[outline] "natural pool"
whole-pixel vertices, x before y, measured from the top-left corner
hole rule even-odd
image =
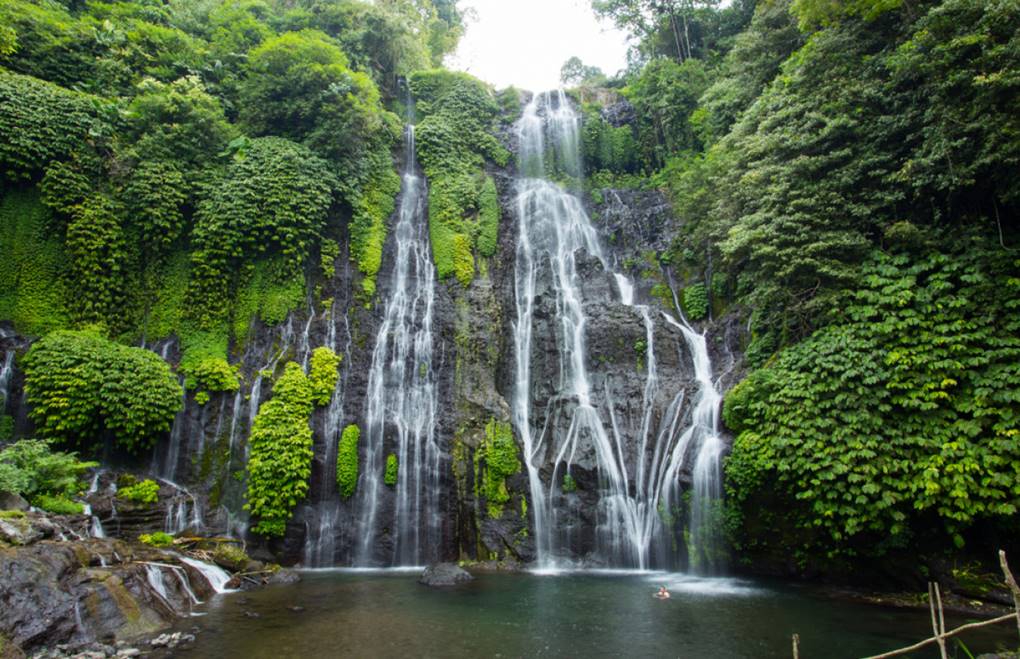
[[[800,633],[803,659],[858,657],[909,645],[931,634],[926,610],[899,610],[831,599],[804,588],[724,578],[708,579],[673,573],[591,572],[550,575],[522,574],[482,574],[473,582],[453,589],[431,589],[417,583],[418,571],[327,570],[304,572],[300,583],[252,592],[221,595],[206,605],[206,615],[188,621],[183,627],[198,626],[202,631],[188,657],[398,657],[697,657],[742,658],[791,657],[791,633]],[[1009,624],[962,637],[974,655],[1016,640]],[[661,583],[672,591],[672,599],[662,602],[651,596]],[[954,615],[946,626],[965,622]],[[951,656],[967,657],[961,649]]]

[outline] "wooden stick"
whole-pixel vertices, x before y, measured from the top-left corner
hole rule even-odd
[[[999,562],[1005,578],[1006,583],[1011,592],[1014,604],[1016,619],[1017,619],[1018,633],[1020,633],[1020,589],[1008,565],[1005,552],[999,549]]]
[[[792,636],[792,645],[793,659],[799,659],[799,634],[794,633]]]
[[[945,636],[945,627],[943,609],[941,598],[940,589],[937,582],[930,583],[930,596],[933,600],[931,604],[933,623],[935,622],[935,608],[937,605],[938,613],[938,623],[935,627],[935,637],[940,650],[941,659],[948,659]]]
[[[946,632],[942,638],[949,638],[965,631],[1011,620],[1016,617],[1016,613],[1010,613],[997,618],[984,621],[966,624],[953,630]],[[932,637],[910,646],[882,654],[869,656],[863,659],[884,659],[909,653],[936,642],[936,638]]]

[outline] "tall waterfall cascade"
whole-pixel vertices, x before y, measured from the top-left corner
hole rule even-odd
[[[676,532],[672,512],[683,508],[679,478],[685,470],[692,474],[688,529],[690,564],[703,571],[712,569],[713,509],[719,498],[719,464],[722,447],[718,424],[721,396],[714,382],[705,338],[685,321],[634,302],[634,286],[624,274],[612,272],[594,227],[576,193],[550,180],[567,178],[579,187],[582,171],[579,143],[580,120],[562,91],[535,95],[525,108],[516,128],[519,146],[516,206],[519,227],[514,275],[516,314],[513,324],[515,369],[512,396],[512,420],[522,443],[530,490],[538,568],[555,568],[573,555],[568,506],[560,489],[578,452],[592,449],[597,463],[599,496],[594,544],[597,561],[611,566],[640,568],[671,567]],[[586,324],[578,262],[584,258],[597,260],[615,284],[620,303],[635,310],[644,323],[646,347],[645,382],[639,437],[626,437],[619,428],[609,388],[597,393],[591,371],[593,363],[586,346]],[[554,295],[554,323],[559,361],[559,380],[549,406],[558,404],[570,423],[558,424],[535,420],[533,359],[536,310],[540,295]],[[695,400],[686,405],[684,390],[662,396],[655,352],[655,324],[660,316],[681,335],[691,355],[697,388]],[[663,409],[655,409],[658,400],[670,401]]]
[[[406,130],[406,159],[395,236],[395,260],[383,321],[377,333],[368,379],[365,414],[361,437],[364,450],[357,490],[354,564],[359,565],[419,565],[435,559],[439,544],[439,480],[441,457],[436,434],[437,412],[437,391],[433,360],[433,310],[435,298],[435,271],[428,239],[425,181],[416,173],[413,125]],[[388,456],[395,455],[398,467],[397,482],[389,486],[383,482]],[[379,528],[390,528],[393,547],[379,547]]]

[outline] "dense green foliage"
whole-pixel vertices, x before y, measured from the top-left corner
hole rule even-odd
[[[336,475],[338,490],[344,498],[350,498],[354,493],[357,485],[359,470],[358,445],[360,437],[360,428],[355,423],[344,428],[338,446],[337,454]]]
[[[149,504],[155,504],[158,500],[159,486],[154,480],[146,479],[135,484],[118,490],[117,497],[134,503]]]
[[[247,466],[248,475],[245,507],[257,521],[252,528],[254,532],[266,536],[282,536],[295,508],[308,491],[312,456],[312,431],[308,421],[313,410],[313,387],[299,364],[290,361],[281,376],[274,382],[272,398],[260,406],[254,421],[249,441],[250,455]]]
[[[174,538],[172,535],[162,531],[157,531],[150,534],[142,534],[138,536],[138,540],[142,543],[150,546],[163,548],[172,546],[174,543]]]
[[[395,486],[397,482],[399,466],[396,454],[390,454],[387,456],[384,475],[384,483],[388,486]]]
[[[327,347],[318,347],[313,350],[309,365],[309,378],[313,393],[313,402],[319,406],[328,405],[333,395],[339,375],[338,369],[342,358]]]
[[[169,430],[174,417],[181,405],[181,391],[167,364],[157,355],[147,350],[119,345],[90,332],[56,331],[37,341],[21,361],[26,375],[26,392],[32,418],[40,435],[89,447],[107,438],[130,451],[140,451],[151,447],[158,437]]]
[[[0,265],[0,318],[11,320],[17,328],[29,335],[39,336],[64,326],[70,321],[66,306],[64,277],[65,253],[62,242],[48,229],[53,215],[40,203],[38,194],[31,192],[9,192],[0,201]]]
[[[504,166],[510,156],[491,133],[500,108],[490,87],[466,74],[439,70],[415,72],[409,81],[420,120],[416,128],[417,151],[423,170],[429,181],[429,226],[434,259],[439,277],[444,278],[453,275],[466,287],[475,275],[474,250],[489,257],[495,250],[499,220],[499,206],[494,183],[483,169],[486,159]]]
[[[490,419],[486,426],[484,439],[475,452],[476,480],[478,491],[484,498],[489,516],[496,519],[502,516],[504,505],[511,500],[506,484],[506,478],[521,471],[521,463],[518,457],[518,449],[514,440],[512,426],[508,423]]]
[[[726,423],[740,434],[726,469],[734,505],[751,518],[761,535],[751,542],[780,544],[781,548],[876,553],[908,543],[926,526],[925,513],[936,513],[945,531],[963,542],[958,533],[976,520],[1014,515],[1020,502],[1020,320],[1020,266],[1012,255],[980,243],[955,253],[929,252],[921,257],[877,253],[865,264],[861,286],[847,293],[840,320],[781,353],[774,362],[752,374],[726,398]],[[772,538],[762,530],[775,523],[778,529],[796,528],[796,536]],[[775,502],[762,508],[766,496]]]
[[[0,453],[0,491],[21,495],[35,505],[40,505],[39,497],[48,496],[52,499],[65,499],[79,494],[81,490],[81,476],[88,469],[98,465],[93,462],[80,462],[74,453],[57,452],[51,450],[49,443],[41,440],[21,440],[4,448]]]
[[[14,254],[17,262],[0,265],[0,317],[12,320],[19,331],[35,335],[79,324],[101,324],[118,340],[148,342],[177,334],[190,378],[210,369],[204,360],[226,361],[246,338],[253,317],[274,325],[307,296],[305,274],[321,243],[351,237],[350,254],[364,276],[363,291],[373,294],[388,219],[401,183],[391,162],[400,120],[384,106],[396,96],[398,77],[433,65],[454,48],[463,29],[461,12],[451,0],[393,0],[377,5],[358,0],[238,2],[231,0],[160,4],[141,1],[70,3],[11,0],[0,7],[0,129],[0,180],[5,181],[2,212],[19,211],[15,222],[4,222],[0,231],[5,254]],[[10,206],[19,202],[12,184],[37,183],[53,216]],[[7,276],[19,266],[29,277]],[[231,388],[210,383],[209,391]]]

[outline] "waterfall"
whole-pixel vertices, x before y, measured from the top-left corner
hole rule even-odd
[[[9,394],[9,387],[13,372],[13,366],[15,354],[15,350],[11,349],[4,352],[2,362],[0,362],[0,414],[4,413],[6,409],[6,405]]]
[[[416,565],[434,558],[439,539],[439,486],[440,453],[435,432],[437,400],[433,359],[433,310],[435,291],[435,271],[428,243],[425,208],[426,190],[424,180],[415,173],[414,128],[409,125],[406,132],[406,161],[395,235],[396,255],[383,321],[377,333],[368,380],[366,411],[361,435],[364,451],[357,491],[358,539],[354,563],[367,566],[381,562],[394,565]],[[392,497],[386,492],[383,477],[387,451],[396,452],[399,470]],[[389,528],[392,534],[392,555],[380,558],[376,551],[379,527]],[[393,500],[391,519],[379,520],[383,514],[384,500]]]
[[[613,565],[646,568],[656,561],[663,564],[671,546],[672,512],[679,501],[679,477],[693,450],[697,451],[691,530],[692,547],[706,540],[709,503],[701,499],[718,495],[718,466],[722,447],[716,421],[720,397],[711,380],[711,368],[703,335],[667,316],[670,325],[682,331],[693,358],[699,393],[689,427],[682,429],[683,391],[667,397],[669,404],[657,415],[656,404],[661,398],[655,350],[655,318],[647,305],[634,305],[634,286],[624,274],[611,272],[594,228],[578,196],[547,179],[566,177],[574,186],[580,182],[579,119],[562,91],[535,95],[525,108],[518,123],[519,173],[516,202],[519,227],[514,276],[516,314],[513,330],[516,369],[512,397],[513,421],[522,443],[531,496],[538,567],[551,568],[570,551],[571,537],[560,484],[580,449],[592,449],[597,464],[599,496],[595,548],[599,559]],[[634,309],[645,327],[645,382],[639,437],[624,437],[619,428],[608,383],[604,393],[605,405],[599,404],[588,369],[589,357],[585,343],[585,317],[577,262],[582,253],[598,261],[606,272],[613,275],[621,304]],[[532,426],[532,350],[536,299],[540,277],[555,296],[554,323],[560,370],[553,399],[570,421],[564,431],[549,423]],[[543,482],[543,467],[550,461],[553,467]]]
[[[304,562],[307,567],[326,567],[334,564],[336,549],[336,527],[340,511],[340,505],[336,497],[335,478],[337,447],[340,438],[344,413],[344,396],[346,389],[346,375],[348,371],[346,365],[337,381],[327,412],[324,431],[325,445],[322,481],[319,500],[314,510],[317,524],[309,523],[304,554]],[[349,357],[352,338],[346,313],[340,313],[344,326],[345,343],[342,348],[338,345],[337,334],[338,305],[335,298],[329,312],[330,321],[327,332],[327,344],[334,353]]]

